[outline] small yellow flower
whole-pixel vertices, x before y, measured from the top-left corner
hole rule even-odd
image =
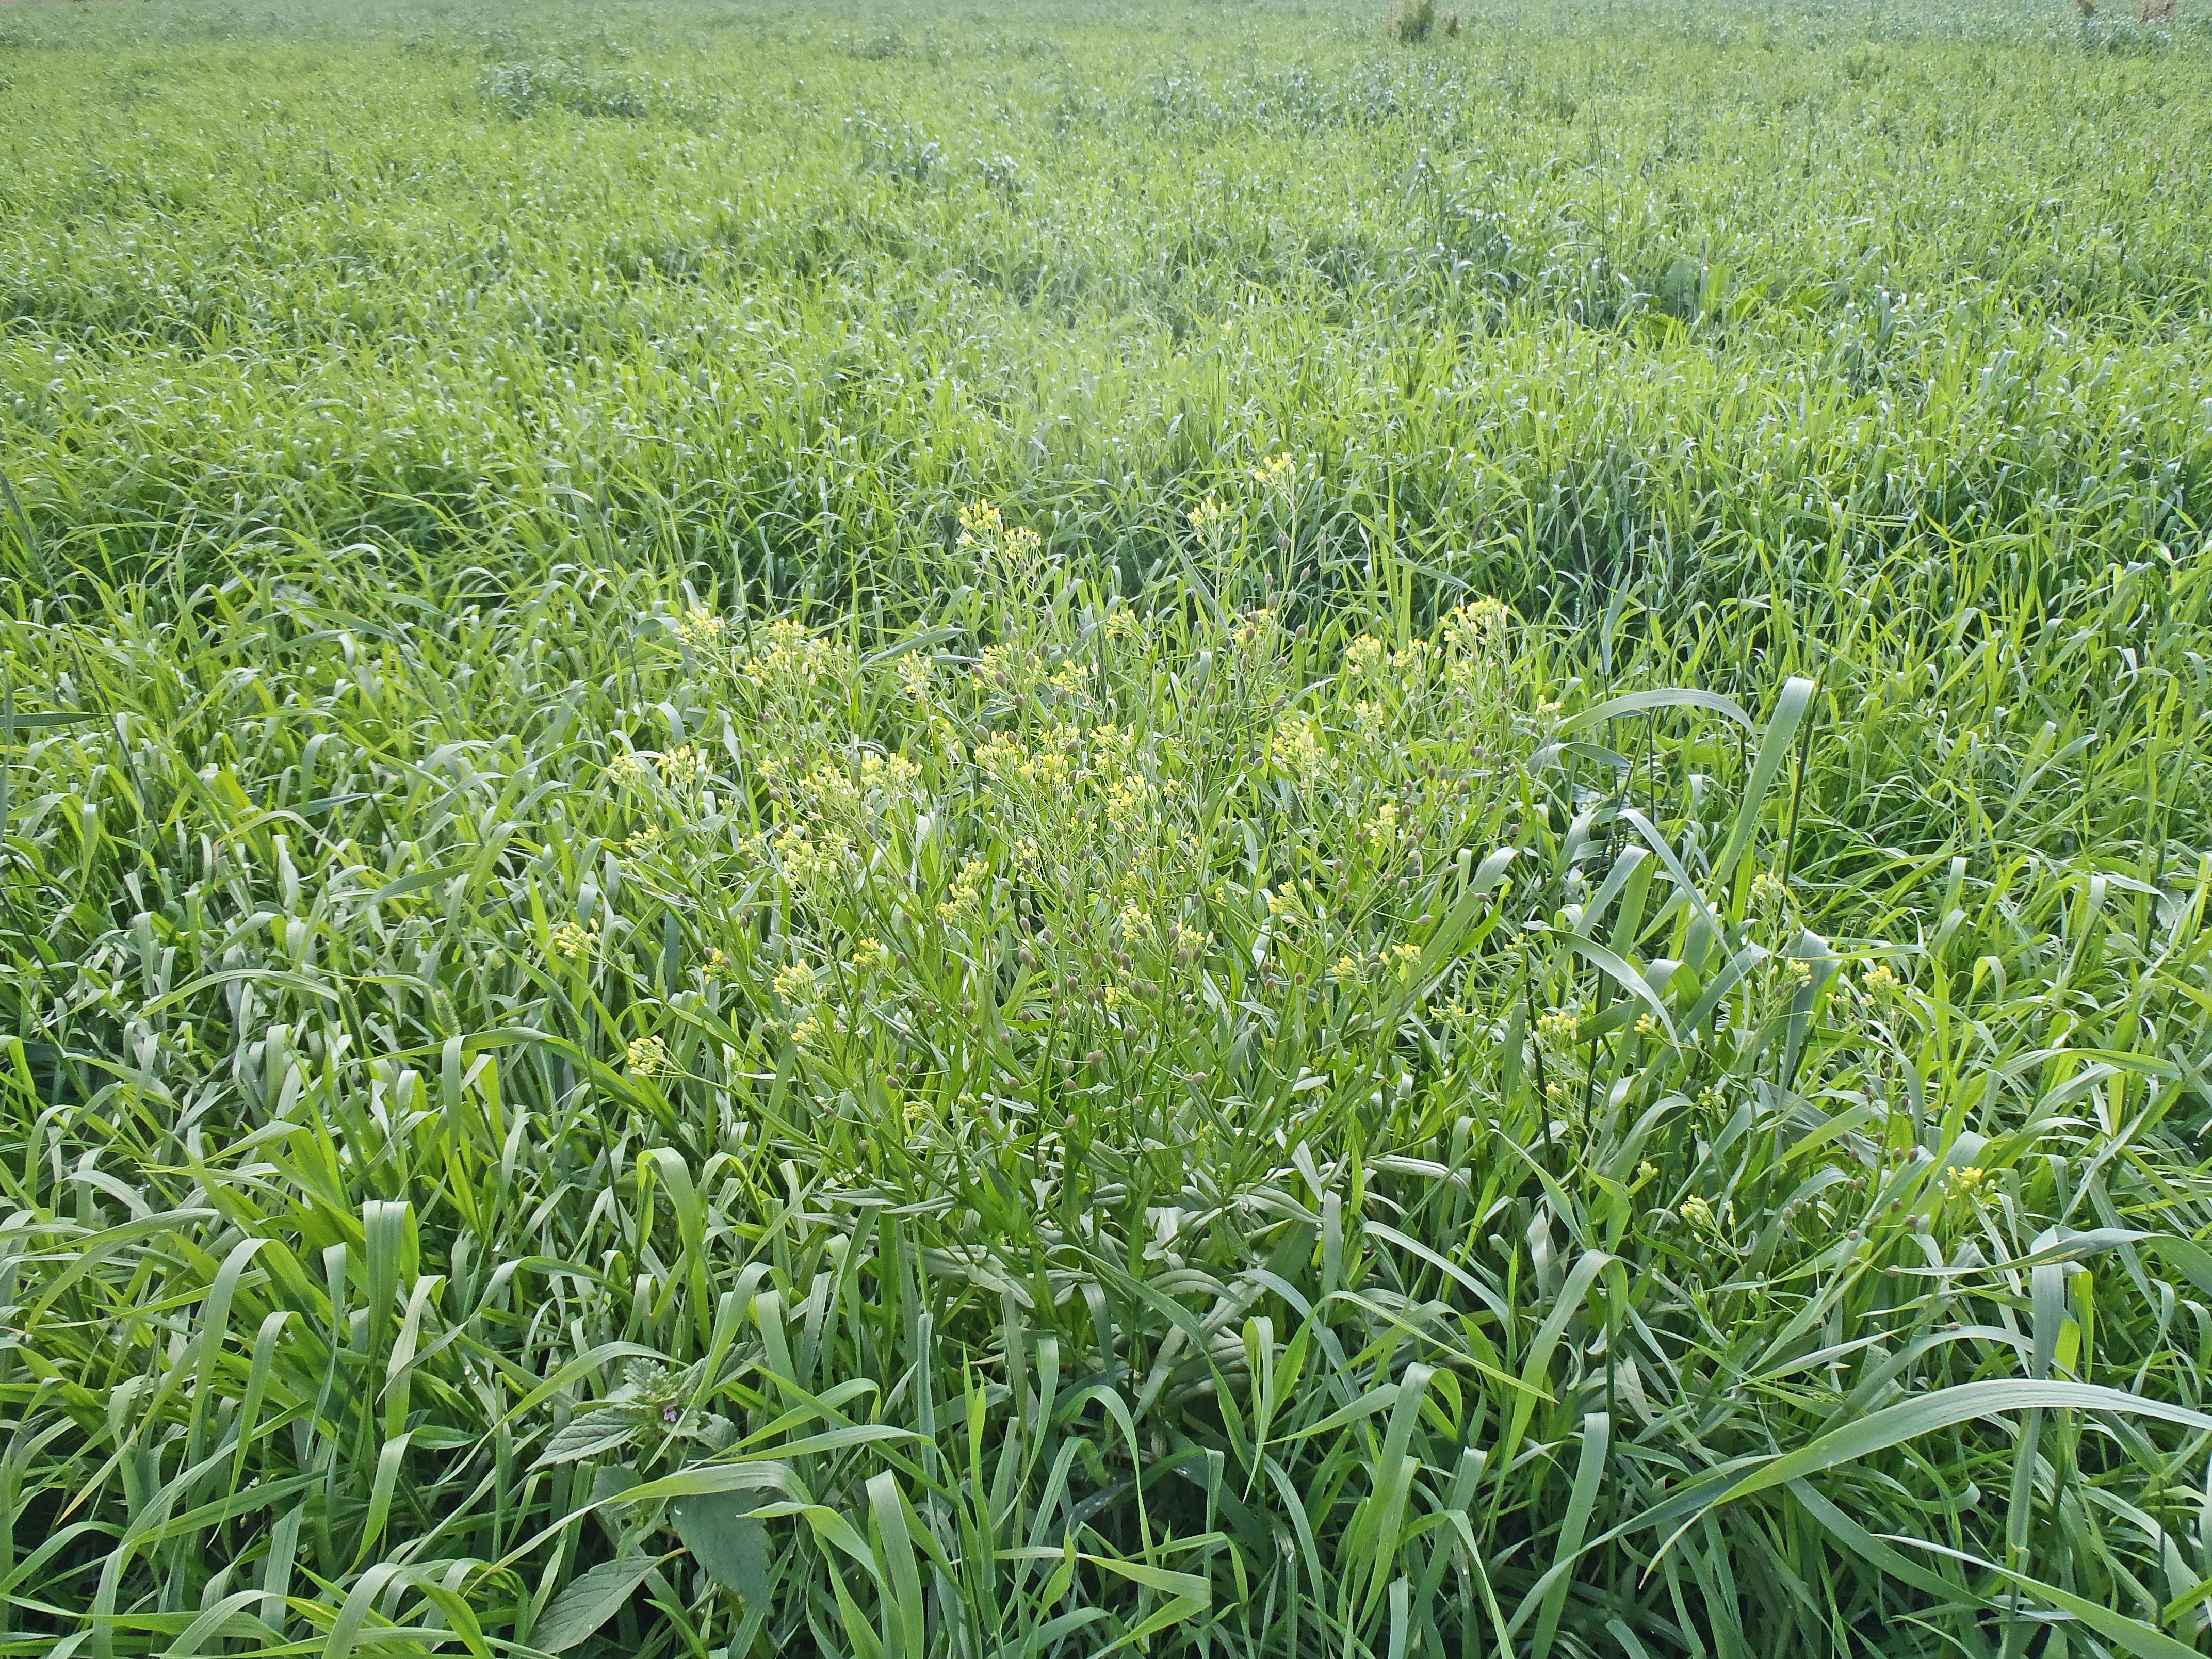
[[[1399,811],[1395,804],[1385,802],[1377,806],[1369,820],[1364,832],[1370,855],[1377,859],[1386,857],[1397,839]]]
[[[605,775],[609,783],[617,789],[626,790],[642,788],[649,785],[655,775],[652,764],[644,756],[625,751],[614,757],[605,766]]]
[[[1646,1038],[1656,1038],[1662,1035],[1662,1027],[1655,1017],[1648,1013],[1639,1017],[1635,1023],[1634,1029],[1637,1036]]]
[[[1975,1199],[1987,1182],[1987,1172],[1977,1166],[1965,1166],[1947,1173],[1944,1182],[1948,1196]]]
[[[1693,1194],[1683,1199],[1679,1206],[1681,1215],[1692,1226],[1702,1231],[1710,1231],[1713,1225],[1713,1213],[1710,1203],[1701,1196]]]
[[[1309,714],[1295,714],[1285,717],[1270,740],[1270,758],[1284,776],[1295,783],[1310,783],[1319,778],[1328,759],[1324,732],[1319,722]]]
[[[1504,605],[1494,598],[1486,597],[1456,608],[1445,620],[1444,631],[1446,645],[1455,654],[1468,655],[1489,650],[1503,633],[1510,616]]]
[[[689,609],[670,626],[682,643],[695,648],[704,648],[720,642],[727,629],[725,619],[708,607],[702,605]]]
[[[665,1045],[659,1037],[648,1036],[632,1039],[627,1046],[626,1057],[629,1069],[635,1075],[643,1078],[653,1077],[664,1070],[668,1060]]]
[[[802,959],[796,959],[776,971],[773,980],[774,988],[787,1002],[795,1004],[811,1000],[815,989],[814,969]]]
[[[1231,509],[1222,504],[1214,494],[1209,493],[1200,503],[1190,510],[1188,519],[1192,528],[1201,535],[1209,535],[1217,529],[1229,518]]]
[[[593,942],[592,933],[573,920],[561,922],[554,930],[551,936],[551,950],[556,956],[572,962],[582,960],[591,953]]]
[[[648,854],[659,847],[662,839],[661,831],[655,826],[647,826],[629,836],[623,843],[624,850],[635,856]]]
[[[985,887],[991,873],[989,866],[981,860],[965,860],[962,869],[937,908],[939,921],[951,926],[981,919]]]
[[[927,651],[907,652],[897,659],[902,687],[911,700],[916,702],[927,702],[932,690],[933,672],[932,659]]]
[[[1656,1164],[1648,1159],[1640,1162],[1636,1171],[1637,1181],[1640,1184],[1648,1182],[1656,1176],[1658,1172]]]
[[[1571,1047],[1579,1036],[1581,1018],[1579,1010],[1571,1007],[1550,1009],[1540,1016],[1537,1022],[1537,1036],[1547,1047]]]
[[[1003,520],[999,509],[988,501],[978,501],[959,509],[960,532],[956,544],[963,549],[981,545],[996,545],[1005,534]]]
[[[720,947],[709,947],[705,955],[702,968],[703,976],[711,981],[726,977],[730,971],[729,960]]]
[[[1276,489],[1287,493],[1295,488],[1298,471],[1297,463],[1288,454],[1278,454],[1250,471],[1253,480],[1261,489]]]
[[[1357,981],[1362,975],[1362,968],[1358,960],[1347,953],[1340,957],[1330,970],[1330,977],[1340,985],[1348,986]]]
[[[1753,907],[1764,914],[1778,914],[1783,908],[1789,895],[1786,884],[1772,871],[1760,872],[1752,884],[1751,896]]]
[[[1863,978],[1866,991],[1878,999],[1894,993],[1899,988],[1900,982],[1897,975],[1887,963],[1876,963],[1866,969]]]
[[[693,745],[684,744],[663,755],[660,765],[661,775],[674,787],[696,787],[706,778],[710,764],[706,753]]]

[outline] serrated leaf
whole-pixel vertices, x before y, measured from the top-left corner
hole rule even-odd
[[[601,1410],[580,1414],[557,1432],[532,1467],[543,1468],[592,1457],[627,1445],[636,1432],[639,1419],[629,1411]]]
[[[595,1566],[571,1583],[555,1597],[532,1634],[531,1644],[546,1652],[559,1653],[582,1644],[614,1615],[663,1558],[631,1555]]]
[[[760,1500],[746,1492],[727,1492],[685,1497],[673,1505],[672,1516],[678,1535],[702,1569],[717,1583],[741,1596],[750,1607],[765,1614],[769,1610],[773,1591],[770,1547],[765,1522],[750,1516]]]

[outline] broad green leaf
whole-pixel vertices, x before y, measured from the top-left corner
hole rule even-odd
[[[553,1600],[531,1633],[531,1644],[547,1653],[562,1653],[583,1644],[610,1620],[665,1557],[634,1555],[597,1565],[569,1583]]]

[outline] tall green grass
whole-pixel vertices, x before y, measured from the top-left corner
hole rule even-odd
[[[5,617],[0,619],[0,1652],[27,1654],[1310,1655],[2185,1655],[2212,1632],[2212,1230],[2205,406],[2203,38],[2007,11],[1467,11],[1461,35],[1397,46],[1366,10],[378,11],[260,15],[148,6],[1,13]]]
[[[703,580],[826,599],[901,570],[909,527],[984,495],[1143,568],[1161,554],[1187,495],[1285,447],[1314,456],[1329,488],[1311,527],[1332,537],[1366,517],[1538,614],[1555,583],[1690,565],[1810,564],[2002,538],[2022,558],[2090,571],[2201,519],[2207,484],[2208,64],[2195,12],[2170,36],[2022,2],[1983,13],[1647,6],[1473,12],[1461,37],[1397,50],[1370,9],[964,12],[927,6],[763,12],[714,6],[212,15],[156,4],[10,12],[0,137],[0,422],[15,482],[60,563],[125,578],[174,556],[199,574],[248,534],[406,546],[451,571],[511,545],[697,562]]]

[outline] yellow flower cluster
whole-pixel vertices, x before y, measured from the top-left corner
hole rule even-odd
[[[1262,490],[1279,490],[1286,494],[1295,489],[1299,471],[1297,463],[1289,454],[1279,454],[1251,470],[1251,478]]]
[[[921,776],[919,765],[902,755],[863,750],[855,762],[830,761],[816,767],[801,780],[796,790],[787,792],[787,805],[801,801],[821,817],[849,825],[858,824],[871,811],[878,812],[897,803],[911,803]],[[787,775],[766,767],[774,781],[780,786]]]
[[[1270,608],[1257,607],[1238,617],[1231,626],[1230,635],[1231,645],[1238,651],[1255,659],[1273,656],[1279,647],[1282,632],[1279,619]]]
[[[695,788],[707,780],[710,769],[710,762],[706,753],[699,748],[687,744],[668,751],[661,757],[659,769],[663,778],[672,788]]]
[[[628,751],[616,755],[605,766],[605,774],[609,784],[619,790],[641,789],[650,786],[656,775],[651,762],[642,755]]]
[[[1053,672],[1047,681],[1055,693],[1065,698],[1081,697],[1088,692],[1092,683],[1092,669],[1085,662],[1071,658]]]
[[[779,864],[787,881],[796,887],[811,887],[839,872],[844,866],[847,845],[840,840],[819,843],[802,824],[788,824],[776,835],[772,844]]]
[[[1571,1047],[1578,1038],[1581,1022],[1580,1010],[1571,1006],[1550,1009],[1540,1014],[1537,1021],[1537,1036],[1547,1047],[1559,1048]]]
[[[959,509],[958,517],[961,528],[957,541],[959,546],[968,548],[978,545],[994,545],[1003,535],[1005,528],[1001,514],[995,506],[987,501],[979,501]]]
[[[685,645],[696,649],[702,649],[720,643],[726,630],[726,623],[723,617],[708,607],[702,605],[689,609],[670,625],[677,638]]]
[[[956,544],[961,550],[994,552],[1012,562],[1033,562],[1042,552],[1042,537],[1032,529],[1006,526],[1000,509],[990,502],[980,501],[959,509],[960,531]]]
[[[825,640],[809,633],[800,623],[788,617],[777,619],[764,629],[743,670],[746,680],[763,690],[792,692],[811,688],[815,681],[830,673],[841,662],[841,654]]]
[[[939,920],[950,926],[981,921],[983,908],[983,889],[990,876],[989,867],[981,860],[968,859],[938,908]]]
[[[926,703],[930,698],[933,684],[933,662],[927,653],[921,651],[909,651],[897,659],[897,671],[902,688],[909,699],[918,703]]]
[[[1946,1173],[1942,1187],[1948,1197],[1975,1199],[1988,1182],[1988,1173],[1978,1166],[1965,1166]]]
[[[1001,643],[984,647],[970,671],[976,680],[985,685],[1010,689],[1022,679],[1026,659],[1024,653],[1013,646]]]
[[[1445,619],[1443,630],[1446,647],[1455,656],[1472,658],[1489,652],[1498,644],[1506,628],[1509,614],[1504,604],[1494,598],[1486,597],[1455,608]]]
[[[1104,785],[1103,801],[1109,827],[1122,833],[1150,823],[1154,817],[1158,793],[1156,786],[1139,771],[1117,771]]]
[[[1021,784],[1050,799],[1063,801],[1070,798],[1079,775],[1078,759],[1066,746],[1031,747],[1006,734],[994,734],[975,750],[975,763],[1002,787]],[[1063,745],[1073,744],[1073,734],[1063,740]]]
[[[1231,516],[1231,509],[1220,502],[1216,495],[1210,493],[1189,511],[1188,520],[1193,529],[1202,536],[1209,536],[1220,528]]]
[[[655,1077],[665,1068],[667,1062],[665,1044],[657,1036],[647,1036],[632,1039],[627,1046],[626,1058],[629,1069],[634,1074],[645,1078]]]
[[[1278,774],[1294,784],[1309,785],[1321,782],[1328,758],[1323,727],[1313,715],[1300,713],[1289,715],[1277,727],[1270,741],[1270,756]]]
[[[1399,833],[1399,811],[1395,804],[1386,801],[1376,806],[1367,820],[1364,833],[1370,855],[1378,861],[1388,857],[1395,846]]]
[[[1139,762],[1137,733],[1110,724],[1090,730],[1064,726],[1052,727],[1029,742],[1007,733],[988,737],[974,751],[974,763],[993,781],[1001,799],[1017,805],[1017,811],[1042,816],[1033,833],[1013,836],[1026,863],[1042,852],[1038,843],[1070,835],[1086,839],[1101,815],[1109,829],[1122,834],[1151,825],[1157,815],[1158,790]],[[1079,799],[1089,804],[1082,812],[1071,811]]]
[[[565,921],[554,928],[550,940],[551,951],[556,957],[572,962],[580,961],[591,954],[594,943],[593,935],[575,921]]]

